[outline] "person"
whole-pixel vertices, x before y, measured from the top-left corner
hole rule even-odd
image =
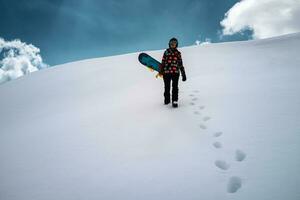
[[[160,66],[160,70],[159,74],[163,76],[164,84],[164,104],[166,105],[170,103],[170,92],[171,80],[172,82],[172,106],[174,107],[178,107],[178,84],[180,73],[181,72],[182,77],[182,81],[186,81],[186,76],[185,71],[182,60],[181,53],[177,50],[178,45],[178,41],[176,38],[172,38],[169,42],[169,48],[165,50],[162,60],[162,64]]]

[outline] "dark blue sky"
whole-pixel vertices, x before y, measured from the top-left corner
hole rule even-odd
[[[27,43],[31,43],[40,48],[42,56],[45,62],[51,65],[59,64],[82,59],[120,54],[145,50],[162,49],[167,47],[168,40],[172,37],[177,37],[181,46],[193,45],[196,40],[204,40],[209,37],[213,42],[221,42],[235,40],[243,40],[248,39],[249,35],[240,35],[228,36],[220,40],[218,32],[221,31],[220,21],[224,18],[224,14],[239,0],[134,0],[17,0],[0,0],[0,37],[9,40],[18,38]]]

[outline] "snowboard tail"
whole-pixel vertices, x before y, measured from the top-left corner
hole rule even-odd
[[[161,63],[149,55],[145,53],[140,53],[138,57],[139,62],[145,66],[158,72],[160,71],[160,67]]]

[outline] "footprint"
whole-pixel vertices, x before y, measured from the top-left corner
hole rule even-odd
[[[199,115],[200,115],[202,114],[198,111],[194,111],[194,114]]]
[[[196,93],[199,93],[199,90],[195,90],[192,92]]]
[[[189,96],[193,97],[194,95],[195,94],[190,94]]]
[[[205,130],[206,129],[208,128],[203,124],[200,124],[199,126],[200,128]]]
[[[199,100],[197,99],[199,98],[195,97],[191,100],[194,101]]]
[[[235,160],[240,162],[244,160],[246,157],[246,153],[245,153],[241,150],[236,150],[235,153]]]
[[[216,166],[220,169],[224,170],[228,170],[230,166],[226,161],[220,160],[216,160],[215,163]]]
[[[242,184],[241,178],[236,176],[234,176],[230,178],[227,184],[227,192],[230,193],[234,193],[236,192],[241,188]]]
[[[224,133],[220,132],[215,132],[214,135],[214,137],[218,137],[222,135]]]
[[[204,118],[203,116],[203,121],[207,121],[211,119],[209,116],[205,116]]]
[[[195,105],[195,103],[194,102],[190,102],[190,105]]]
[[[202,110],[206,107],[204,106],[199,106],[199,109]]]
[[[215,148],[222,148],[222,143],[218,142],[214,142],[213,145]]]

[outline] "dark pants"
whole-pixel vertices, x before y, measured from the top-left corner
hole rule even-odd
[[[170,90],[171,80],[172,82],[172,101],[178,101],[178,87],[179,73],[175,73],[177,74],[165,74],[163,75],[164,85],[164,94],[165,100],[170,100]]]

